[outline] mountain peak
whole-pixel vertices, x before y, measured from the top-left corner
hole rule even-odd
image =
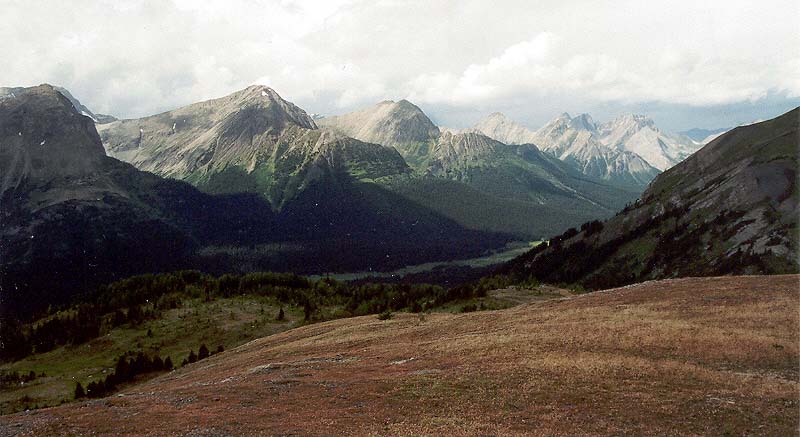
[[[570,125],[575,128],[585,130],[592,131],[596,131],[596,126],[592,118],[589,114],[583,113],[575,117],[570,120]]]
[[[534,132],[512,120],[504,114],[499,112],[494,112],[478,121],[471,130],[480,132],[493,139],[506,144],[525,144],[534,142]]]
[[[320,120],[320,125],[333,129],[339,132],[362,141],[379,144],[389,147],[395,147],[403,154],[409,153],[417,144],[427,142],[438,137],[441,132],[420,108],[404,99],[397,102],[390,100],[386,100],[367,108],[339,116],[333,116]]]
[[[0,93],[0,144],[4,144],[0,151],[0,192],[15,188],[24,183],[40,183],[67,176],[81,177],[97,170],[101,161],[106,157],[92,120],[78,113],[71,101],[52,85],[43,84],[36,87],[7,89],[5,94]]]
[[[620,116],[615,119],[612,123],[616,125],[624,125],[642,127],[651,126],[649,127],[654,127],[655,125],[654,121],[646,115],[640,114],[627,113]]]

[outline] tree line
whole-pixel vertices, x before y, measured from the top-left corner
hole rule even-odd
[[[344,316],[374,314],[389,310],[396,311],[405,309],[416,312],[427,310],[450,301],[471,297],[480,293],[480,287],[462,286],[445,289],[439,285],[374,283],[352,284],[328,278],[313,280],[290,273],[259,272],[239,275],[231,274],[215,276],[196,271],[176,271],[178,272],[139,275],[111,283],[84,297],[83,301],[66,308],[52,309],[41,319],[26,324],[13,319],[5,319],[0,323],[1,361],[14,361],[34,353],[46,352],[63,345],[77,345],[101,336],[118,326],[126,325],[135,326],[149,319],[156,319],[165,311],[181,306],[185,299],[203,299],[207,301],[239,295],[252,295],[273,297],[282,305],[302,307],[306,322],[318,320],[320,308],[333,305],[345,308]]]

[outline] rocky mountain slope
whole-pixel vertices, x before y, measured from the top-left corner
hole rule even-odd
[[[618,184],[644,187],[660,172],[654,167],[638,154],[618,147],[612,147],[604,143],[594,122],[588,114],[582,114],[573,118],[568,114],[564,113],[536,131],[533,141],[543,150],[566,162],[571,163],[579,168],[586,174]]]
[[[406,100],[395,101],[387,100],[365,109],[338,116],[328,117],[318,120],[319,124],[356,139],[395,148],[408,160],[413,163],[418,159],[426,155],[428,143],[439,136],[439,129],[417,106]]]
[[[722,135],[682,162],[658,176],[634,205],[604,223],[589,223],[577,231],[570,231],[511,263],[507,270],[521,277],[533,276],[546,281],[576,283],[595,289],[655,278],[698,275],[796,272],[798,268],[798,205],[797,164],[800,145],[800,107],[772,120],[736,128]]]
[[[621,289],[524,305],[504,310],[456,314],[397,314],[390,320],[379,320],[373,315],[311,325],[252,341],[102,399],[80,402],[1,417],[0,435],[101,434],[159,435],[187,434],[208,435],[276,434],[283,435],[528,435],[617,435],[794,434],[800,424],[797,408],[800,331],[798,276],[695,278],[649,282]]]
[[[117,119],[111,115],[99,114],[93,113],[90,109],[85,106],[66,89],[62,87],[54,86],[53,88],[66,97],[80,114],[91,118],[94,122],[99,124],[108,123]],[[22,93],[26,89],[23,87],[0,87],[0,99],[4,96],[10,96]]]
[[[301,188],[279,212],[262,196],[245,192],[209,196],[184,182],[162,178],[106,156],[92,119],[79,114],[70,101],[53,87],[44,84],[0,98],[0,164],[2,168],[0,252],[3,311],[61,302],[73,293],[131,274],[191,267],[217,271],[289,269],[301,272],[395,268],[422,262],[473,256],[507,241],[507,236],[471,231],[436,212],[371,183],[365,183],[345,173],[350,162],[368,163],[372,152],[394,158],[399,172],[408,169],[395,150],[345,139],[345,144],[318,140],[332,134],[292,126],[282,134],[298,133],[297,139],[317,136],[317,142],[307,141],[309,154],[287,165],[301,172]],[[225,143],[247,149],[249,142],[238,135],[239,140]],[[295,159],[279,142],[281,160]],[[257,122],[234,132],[253,132]],[[231,178],[231,184],[241,184],[241,178]],[[358,168],[373,176],[366,165]],[[392,167],[381,167],[373,171],[384,172]],[[229,158],[222,149],[221,158]]]
[[[69,295],[89,285],[140,272],[183,267],[199,241],[209,237],[209,230],[219,225],[218,212],[234,205],[205,196],[185,184],[168,182],[106,156],[91,119],[80,114],[68,99],[52,86],[43,86],[21,89],[0,100],[0,162],[2,166],[2,186],[0,212],[3,224],[0,234],[2,294],[3,311],[11,311],[61,302]],[[235,234],[243,216],[231,211],[224,219]],[[191,222],[197,216],[206,216],[205,226]],[[248,225],[265,225],[270,221],[267,216]],[[253,201],[248,206],[257,210],[258,201]]]
[[[540,151],[533,144],[507,145],[479,133],[467,132],[456,134],[444,133],[432,144],[425,168],[426,174],[439,178],[460,181],[497,197],[520,200],[542,205],[561,206],[566,210],[584,210],[605,213],[622,206],[614,202],[617,190],[586,177],[570,166]]]
[[[471,129],[482,133],[491,138],[506,144],[535,144],[535,132],[513,121],[503,114],[498,112],[495,112],[478,121]]]
[[[626,114],[597,127],[601,142],[610,147],[635,153],[640,156],[651,165],[663,171],[677,164],[696,151],[700,146],[684,136],[668,133],[658,129],[652,119],[642,115]]]
[[[488,137],[476,129],[460,132],[440,131],[419,108],[406,101],[386,102],[350,114],[322,119],[321,125],[369,141],[382,141],[398,149],[415,170],[416,178],[405,178],[401,181],[388,181],[387,186],[397,192],[462,222],[473,222],[468,218],[486,216],[484,211],[464,207],[478,204],[468,199],[448,199],[442,197],[442,193],[467,196],[471,193],[495,198],[490,204],[507,204],[503,209],[516,213],[524,210],[530,215],[529,226],[511,226],[505,230],[528,237],[546,235],[546,230],[561,227],[565,221],[571,223],[578,217],[605,217],[618,210],[637,195],[637,187],[621,188],[582,173],[579,169],[541,152],[531,144],[506,144]],[[493,222],[522,223],[516,219],[506,222],[498,217],[507,214],[497,210],[495,219],[484,221],[483,228],[493,227]],[[404,126],[416,135],[404,136]],[[498,115],[486,122],[501,120],[502,116]],[[458,183],[469,186],[457,188]]]
[[[141,169],[164,176],[188,181],[206,191],[213,193],[240,192],[256,192],[267,198],[276,209],[281,209],[298,194],[325,175],[335,178],[341,173],[359,180],[372,180],[409,171],[401,156],[393,149],[363,142],[327,131],[318,130],[314,120],[298,107],[284,100],[272,89],[261,86],[252,86],[225,97],[195,104],[157,115],[133,120],[123,120],[99,126],[99,132],[109,155],[130,163]]]

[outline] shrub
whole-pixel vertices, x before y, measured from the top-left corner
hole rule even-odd
[[[388,320],[392,318],[393,316],[392,312],[391,311],[387,309],[387,310],[379,314],[378,317],[379,320]]]

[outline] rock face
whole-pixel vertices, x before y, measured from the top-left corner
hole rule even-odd
[[[426,173],[435,177],[463,182],[499,197],[520,200],[542,204],[570,204],[569,209],[582,209],[612,212],[613,206],[602,201],[603,196],[598,193],[598,184],[587,183],[580,173],[562,162],[540,151],[532,144],[514,145],[507,145],[476,132],[467,132],[456,134],[445,133],[441,135],[431,148],[430,156],[427,164]]]
[[[603,224],[590,223],[577,232],[569,232],[551,241],[551,245],[528,253],[509,265],[509,270],[522,276],[533,275],[547,281],[579,283],[588,288],[601,288],[657,278],[721,274],[784,273],[798,271],[798,206],[797,163],[800,144],[800,107],[772,120],[736,128],[722,135],[682,162],[658,176],[635,204]]]
[[[439,136],[439,128],[416,106],[406,100],[394,101],[388,100],[379,103],[375,106],[343,115],[329,117],[319,120],[319,124],[359,140],[383,145],[396,148],[404,157],[413,161],[415,157],[426,153],[425,146],[432,140]]]
[[[315,121],[300,108],[284,100],[272,89],[261,86],[252,86],[228,96],[191,105],[161,114],[134,120],[123,120],[99,126],[100,136],[109,155],[132,164],[138,168],[168,177],[185,180],[210,193],[257,192],[267,198],[279,210],[296,195],[325,174],[347,174],[360,179],[376,179],[409,171],[401,156],[393,149],[359,141],[338,134],[317,129]]]
[[[644,187],[660,172],[636,153],[617,147],[612,147],[604,143],[597,126],[588,114],[582,114],[572,119],[569,114],[564,113],[541,128],[535,133],[534,142],[544,150],[564,161],[572,163],[588,175],[619,184]]]
[[[194,200],[186,209],[206,209],[203,199],[191,198],[192,188],[182,185],[164,184],[161,179],[106,157],[92,120],[80,114],[69,100],[50,84],[35,87],[19,89],[0,99],[0,161],[2,165],[2,191],[0,199],[0,256],[0,275],[3,279],[3,308],[8,311],[31,309],[52,303],[60,303],[76,290],[122,275],[182,267],[196,244],[187,230],[181,230],[180,212],[165,199],[177,197],[182,200]]]
[[[84,177],[95,172],[101,167],[105,154],[91,120],[75,112],[70,101],[51,86],[44,85],[26,89],[20,88],[12,89],[0,98],[2,113],[0,120],[0,194],[16,188],[25,182],[33,184],[42,184],[54,179],[71,177],[76,178]]]
[[[687,137],[664,132],[657,128],[652,120],[642,115],[627,114],[598,127],[601,142],[610,147],[635,153],[643,158],[650,164],[658,169],[663,171],[677,164],[700,148],[700,146]]]

